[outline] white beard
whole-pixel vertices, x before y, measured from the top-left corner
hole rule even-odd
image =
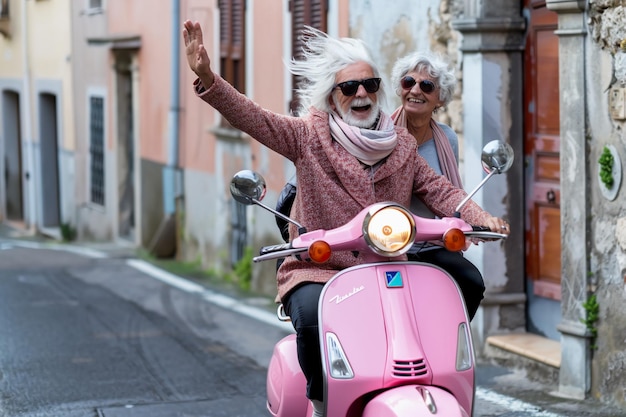
[[[378,119],[380,111],[380,107],[377,103],[373,103],[367,98],[363,99],[356,99],[352,101],[351,106],[356,107],[371,105],[369,116],[364,120],[353,115],[351,108],[344,112],[344,110],[338,106],[336,108],[337,113],[340,115],[344,122],[349,125],[361,128],[371,129],[375,127],[374,125]]]

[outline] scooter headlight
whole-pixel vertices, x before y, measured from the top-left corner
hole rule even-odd
[[[363,225],[363,232],[365,240],[374,251],[380,255],[392,257],[404,254],[413,244],[415,237],[415,222],[411,213],[404,208],[398,205],[389,203],[373,209],[365,218]]]

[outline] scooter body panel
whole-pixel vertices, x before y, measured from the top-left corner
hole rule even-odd
[[[469,334],[468,319],[461,294],[455,281],[441,269],[428,264],[408,262],[390,262],[356,266],[339,272],[327,283],[320,297],[320,334],[326,379],[326,392],[328,415],[351,416],[359,406],[354,401],[361,402],[371,393],[397,386],[412,384],[432,385],[444,387],[451,392],[463,409],[471,414],[474,392],[473,352],[471,368],[460,372],[456,371],[457,342],[460,324],[464,323]],[[327,337],[329,333],[336,335],[355,375],[352,379],[334,378],[329,373]]]
[[[361,417],[409,417],[424,416],[469,417],[466,411],[460,408],[456,398],[448,392],[438,387],[414,385],[408,385],[391,389],[383,392],[372,399],[366,405]]]
[[[463,371],[456,371],[457,344],[460,324],[465,324],[470,350],[469,322],[461,293],[455,281],[441,269],[429,264],[410,262],[392,262],[361,265],[341,271],[326,284],[319,300],[320,339],[325,377],[325,392],[327,415],[352,417],[369,415],[408,416],[432,415],[421,392],[425,389],[429,392],[439,410],[452,410],[445,416],[471,416],[474,396],[474,357],[471,351],[471,367]],[[304,417],[310,415],[310,402],[305,398],[306,382],[298,362],[295,335],[289,335],[277,343],[268,368],[267,385],[268,410],[275,417]],[[355,375],[349,379],[331,377],[327,339],[329,333],[336,336]],[[372,413],[384,409],[387,414]]]
[[[275,346],[268,368],[266,385],[267,393],[267,408],[271,415],[283,417],[304,417],[309,407],[309,401],[305,398],[306,386],[306,380],[302,372],[298,361],[297,354],[296,338],[295,334],[291,334],[280,340]]]

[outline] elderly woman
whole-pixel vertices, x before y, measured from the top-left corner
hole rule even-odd
[[[458,137],[450,127],[433,119],[433,115],[438,109],[447,105],[451,101],[456,84],[456,78],[446,63],[440,56],[427,52],[416,52],[399,59],[392,69],[391,82],[401,99],[401,105],[392,113],[392,118],[397,126],[406,127],[417,142],[418,152],[438,174],[444,175],[457,187],[462,188],[458,167]],[[436,264],[444,269],[454,277],[463,292],[470,319],[474,317],[482,299],[485,289],[484,281],[479,270],[459,252],[450,252],[439,246],[432,245],[415,245],[409,253],[409,259]],[[411,209],[414,213],[424,217],[435,217],[434,213],[424,205],[419,198],[411,198]]]

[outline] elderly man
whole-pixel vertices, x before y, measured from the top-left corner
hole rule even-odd
[[[291,160],[295,164],[298,181],[298,191],[291,216],[310,230],[334,228],[344,224],[365,207],[379,201],[394,201],[408,207],[412,196],[418,197],[438,216],[450,216],[467,193],[455,187],[444,177],[436,174],[418,154],[415,139],[403,128],[396,128],[390,117],[381,110],[381,100],[385,97],[379,72],[364,44],[359,40],[347,38],[335,39],[309,27],[304,35],[304,59],[290,61],[289,70],[306,81],[298,91],[304,107],[300,117],[281,115],[262,108],[236,90],[212,71],[199,23],[186,20],[183,31],[189,68],[199,77],[194,81],[195,94],[218,111],[235,127],[245,132],[262,144]],[[312,400],[316,416],[323,416],[323,380],[317,324],[317,304],[322,287],[337,271],[364,262],[352,253],[333,253],[328,263],[320,265],[291,258],[286,259],[277,272],[278,295],[291,319],[297,334],[298,358],[307,381],[307,397]],[[471,201],[462,210],[461,217],[472,224],[488,226],[491,230],[501,232],[505,222],[490,215]],[[290,237],[296,236],[297,230],[291,225]]]

